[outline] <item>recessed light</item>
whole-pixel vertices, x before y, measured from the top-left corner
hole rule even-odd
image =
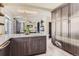
[[[23,13],[35,14],[37,14],[37,11],[25,10],[18,10],[18,12]]]

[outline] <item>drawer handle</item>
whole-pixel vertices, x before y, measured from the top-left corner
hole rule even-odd
[[[57,41],[55,41],[55,43],[58,47],[62,47],[61,43]]]
[[[1,47],[0,45],[0,50],[3,49],[9,45],[10,41],[7,41],[5,45],[4,43]]]

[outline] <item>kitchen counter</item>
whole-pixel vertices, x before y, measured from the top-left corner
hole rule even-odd
[[[31,56],[29,55],[34,55],[46,53],[46,35],[41,33],[35,33],[27,35],[23,34],[14,34],[4,35],[0,35],[0,56],[8,56],[6,55],[11,56],[29,56],[27,55]]]
[[[46,34],[39,33],[35,33],[33,34],[26,35],[24,34],[14,34],[4,35],[0,35],[0,46],[7,41],[12,38],[25,37],[31,37],[42,36],[46,36]]]

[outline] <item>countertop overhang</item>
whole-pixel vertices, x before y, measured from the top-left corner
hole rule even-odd
[[[35,33],[33,34],[27,34],[29,35],[21,34],[12,34],[0,35],[0,46],[7,41],[12,38],[25,37],[33,37],[42,36],[46,36],[46,34],[40,33]]]

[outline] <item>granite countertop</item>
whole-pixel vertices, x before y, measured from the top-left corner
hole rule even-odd
[[[79,46],[79,40],[77,39],[73,39],[65,37],[57,36],[57,39],[67,43],[71,44],[75,46]]]
[[[42,36],[46,36],[46,34],[38,33],[34,33],[32,34],[27,35],[23,34],[14,34],[4,35],[0,35],[0,45],[1,45],[5,42],[9,40],[11,38],[24,37],[31,37]]]

